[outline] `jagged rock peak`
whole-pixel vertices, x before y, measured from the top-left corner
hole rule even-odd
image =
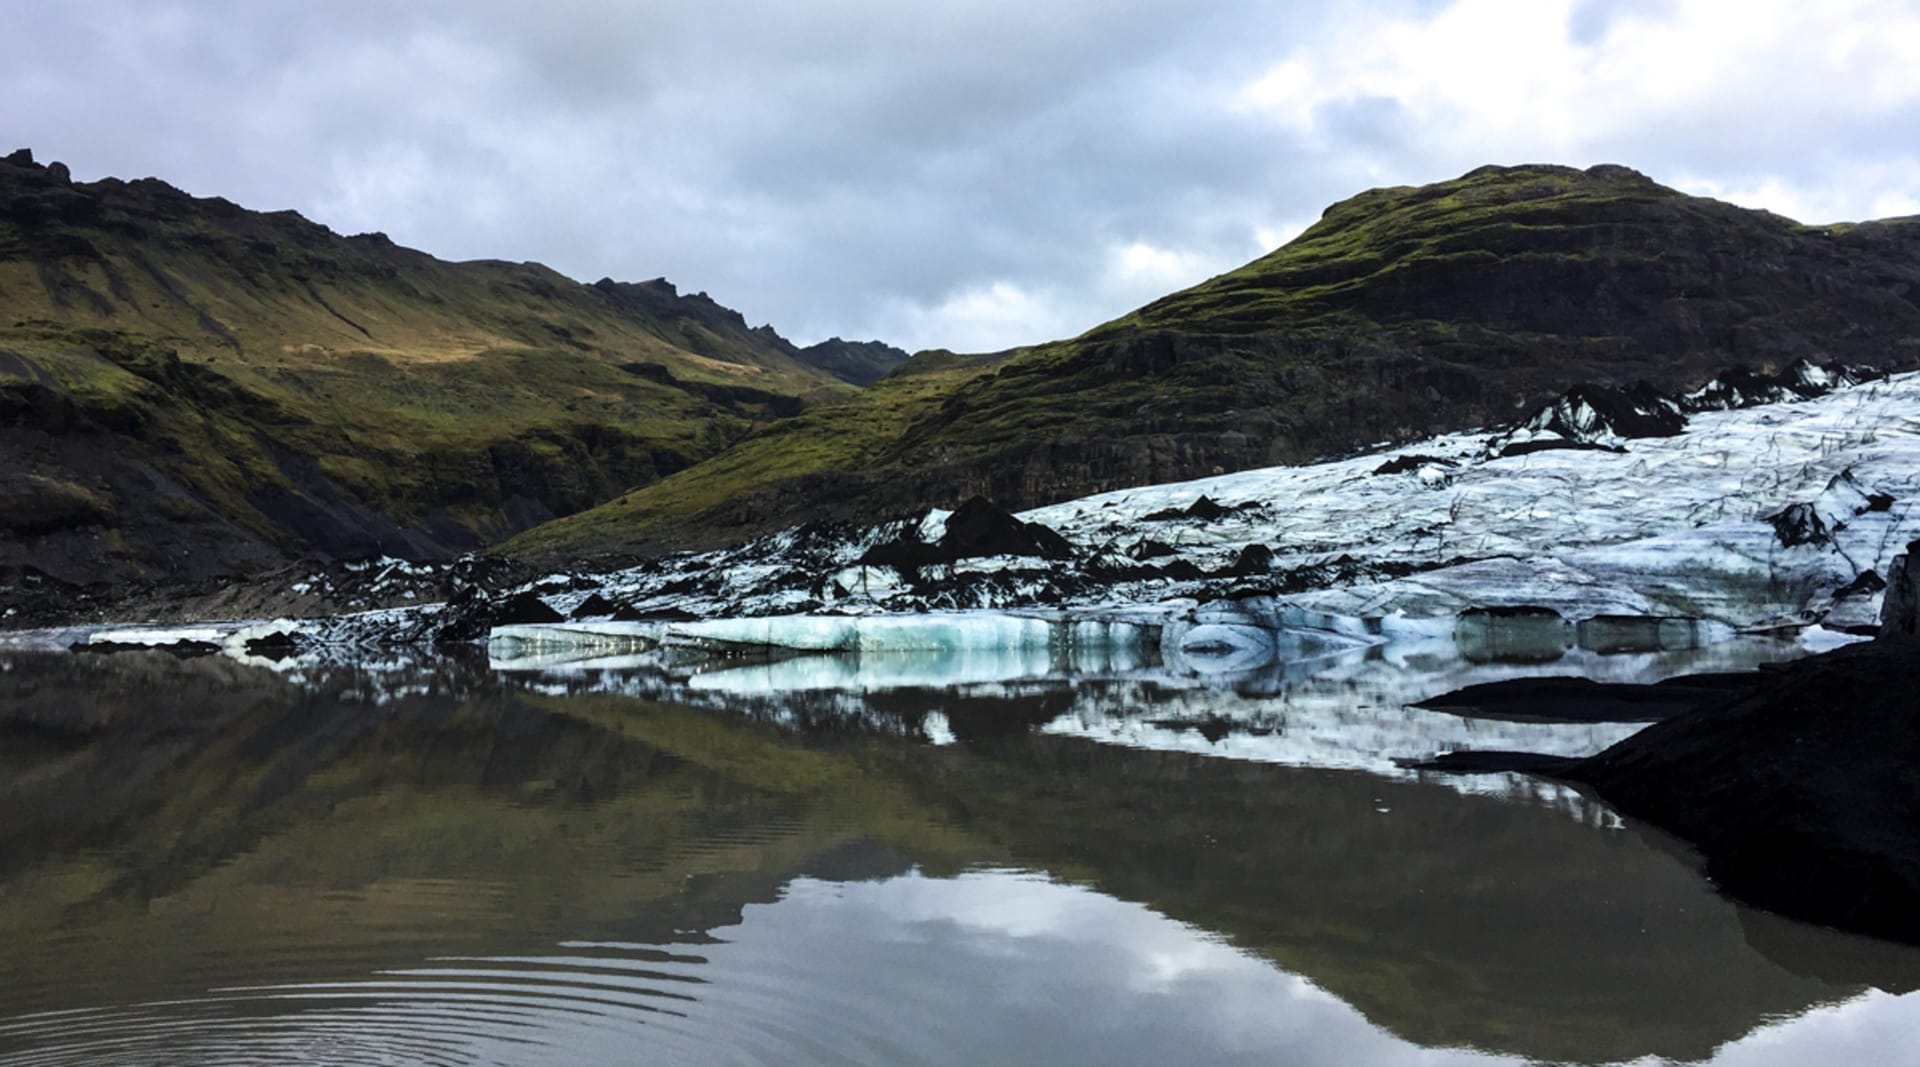
[[[53,161],[43,165],[37,163],[30,148],[22,147],[1,158],[0,162],[15,168],[39,172],[43,177],[61,185],[72,184],[71,172],[67,165],[61,162]]]

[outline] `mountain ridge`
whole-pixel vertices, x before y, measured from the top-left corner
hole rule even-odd
[[[1865,364],[1891,371],[1920,366],[1920,226],[1913,219],[1817,227],[1671,190],[1626,167],[1482,167],[1449,182],[1368,191],[1329,207],[1319,222],[1275,252],[1068,340],[1021,349],[989,361],[947,361],[915,392],[898,388],[913,361],[855,401],[747,438],[708,464],[513,540],[503,550],[533,557],[634,553],[716,545],[803,519],[872,518],[984,495],[1016,510],[1107,489],[1306,460],[1519,417],[1577,383],[1688,391],[1730,367],[1774,371],[1796,362]]]
[[[194,197],[156,178],[75,182],[62,164],[38,165],[24,148],[0,159],[0,502],[0,600],[22,595],[26,585],[109,589],[131,583],[212,581],[305,556],[443,558],[601,501],[713,455],[754,426],[851,394],[852,388],[807,361],[799,347],[700,294],[682,295],[669,282],[581,284],[539,264],[486,260],[452,263],[395,244],[381,233],[343,236],[292,211],[253,212],[220,198]]]
[[[1920,224],[1910,219],[1818,227],[1673,191],[1626,167],[1482,167],[1449,182],[1371,190],[1330,206],[1317,223],[1275,252],[1065,340],[989,354],[917,353],[836,338],[803,348],[700,293],[683,294],[669,281],[579,283],[538,264],[442,261],[373,233],[343,237],[290,211],[259,213],[151,180],[81,182],[23,150],[0,160],[0,428],[9,462],[0,466],[0,583],[11,597],[33,582],[108,590],[127,583],[206,582],[307,556],[437,558],[487,547],[520,558],[608,563],[675,549],[721,545],[804,520],[876,519],[984,496],[1015,510],[1108,489],[1339,455],[1448,430],[1510,422],[1575,385],[1687,392],[1728,368],[1770,372],[1797,362],[1864,364],[1892,372],[1920,365]]]

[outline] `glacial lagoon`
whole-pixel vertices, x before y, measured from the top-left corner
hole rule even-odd
[[[1399,770],[1389,754],[1482,741],[1591,752],[1630,727],[1487,723],[1406,708],[1413,676],[1443,689],[1514,666],[1391,662],[1377,653],[1212,677],[1153,667],[1076,673],[873,657],[708,664],[695,671],[634,662],[494,664],[482,656],[271,668],[226,658],[11,652],[0,668],[0,1063],[797,1063],[1780,1064],[1910,1062],[1920,1038],[1920,950],[1846,936],[1746,909],[1714,894],[1685,849],[1573,792],[1518,778],[1449,779]],[[1795,651],[1752,641],[1702,651],[1582,660],[1585,674],[1646,676],[1754,664]]]

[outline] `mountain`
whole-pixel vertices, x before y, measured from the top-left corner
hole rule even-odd
[[[984,495],[1014,510],[1108,489],[1348,453],[1380,443],[1517,420],[1576,383],[1615,388],[1644,382],[1668,394],[1690,391],[1725,369],[1777,372],[1796,362],[1866,364],[1890,371],[1920,366],[1920,222],[1910,219],[1820,227],[1677,192],[1625,167],[1483,167],[1450,182],[1374,190],[1334,205],[1295,241],[1244,267],[1158,301],[1073,339],[984,357],[920,354],[854,401],[766,428],[693,469],[510,541],[506,551],[538,557],[628,553],[723,543],[803,519],[869,518]]]
[[[667,282],[580,284],[538,264],[442,261],[374,234],[343,237],[292,212],[255,213],[218,198],[195,198],[158,180],[74,182],[62,164],[37,165],[24,149],[0,160],[0,586],[11,588],[223,578],[305,555],[434,557],[470,549],[694,465],[755,428],[854,392],[768,327],[756,328],[703,294],[683,295]]]
[[[873,384],[909,359],[908,352],[878,341],[852,342],[836,337],[799,350],[795,355],[800,361],[853,385],[866,386]]]

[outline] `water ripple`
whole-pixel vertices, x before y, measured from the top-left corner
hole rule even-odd
[[[640,1028],[683,1021],[707,980],[697,972],[707,960],[659,946],[634,946],[626,953],[600,944],[588,954],[435,957],[422,967],[378,970],[361,979],[238,985],[211,989],[203,996],[113,1008],[43,1012],[0,1021],[0,1063],[12,1067],[51,1067],[69,1064],[300,1064],[334,1063],[423,1065],[559,1061],[561,1043],[586,1059],[613,1049]]]

